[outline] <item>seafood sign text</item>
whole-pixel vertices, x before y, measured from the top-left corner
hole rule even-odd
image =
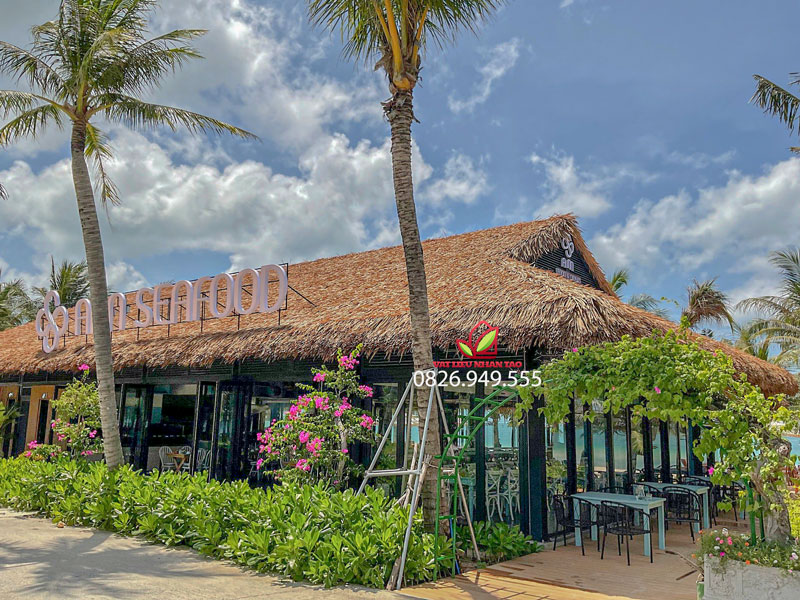
[[[144,328],[156,325],[167,325],[200,320],[204,303],[207,308],[206,313],[212,318],[224,318],[234,314],[245,315],[257,312],[266,313],[277,311],[285,302],[288,290],[288,279],[286,271],[280,266],[268,263],[257,270],[247,268],[235,274],[222,273],[212,277],[202,277],[193,282],[185,280],[172,284],[162,284],[137,290],[131,308],[138,310],[137,317],[132,323],[132,328]],[[44,307],[38,311],[36,319],[36,333],[42,340],[42,349],[47,354],[56,349],[60,337],[69,333],[76,335],[92,335],[92,305],[88,299],[81,299],[75,304],[72,330],[67,307],[61,306],[59,294],[55,291],[49,291],[44,298]],[[129,313],[126,295],[122,293],[112,293],[107,300],[111,331],[125,330],[128,325]],[[268,297],[269,282],[276,283],[279,291],[271,303]],[[203,288],[208,284],[208,293],[204,295]]]

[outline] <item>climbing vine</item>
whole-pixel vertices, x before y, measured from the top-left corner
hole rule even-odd
[[[521,388],[517,411],[522,412],[532,409],[536,395],[544,395],[545,402],[541,411],[550,423],[561,423],[570,412],[570,403],[574,396],[586,402],[600,401],[604,413],[620,414],[630,407],[634,423],[638,425],[643,417],[701,426],[701,434],[692,451],[700,458],[720,450],[720,459],[711,475],[713,483],[724,485],[747,477],[763,499],[771,537],[788,539],[790,535],[788,512],[785,503],[785,468],[793,464],[790,445],[782,437],[796,425],[798,417],[786,408],[783,396],[768,398],[741,373],[737,373],[730,358],[725,353],[704,351],[682,331],[654,332],[651,336],[637,339],[626,336],[617,342],[571,349],[560,359],[542,367],[543,385],[539,388]],[[592,420],[597,415],[587,410],[585,418]]]

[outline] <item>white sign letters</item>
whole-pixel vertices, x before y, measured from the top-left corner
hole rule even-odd
[[[160,284],[151,288],[140,288],[133,296],[133,304],[128,307],[126,294],[114,293],[108,297],[108,311],[111,331],[121,331],[127,329],[129,314],[136,310],[135,316],[130,315],[132,328],[144,328],[156,325],[167,325],[200,320],[204,314],[214,318],[224,318],[234,314],[247,315],[257,312],[268,313],[279,310],[286,300],[288,289],[288,275],[281,266],[270,264],[257,269],[244,269],[234,276],[224,273],[212,277],[202,277],[193,282],[185,280],[172,284]],[[69,333],[76,335],[92,335],[92,305],[88,299],[81,299],[76,303],[72,320],[66,307],[60,305],[60,297],[56,291],[50,291],[45,295],[43,308],[38,311],[36,319],[36,333],[42,340],[42,350],[48,354],[57,348],[59,338]],[[271,303],[268,297],[270,275],[277,284],[277,294]],[[208,292],[204,294],[203,289],[207,284]]]

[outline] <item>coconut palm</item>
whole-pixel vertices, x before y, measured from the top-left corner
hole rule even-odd
[[[0,330],[15,327],[31,320],[35,315],[35,308],[28,294],[24,282],[20,279],[4,282],[0,282]],[[2,273],[0,270],[0,277]]]
[[[0,130],[0,146],[6,146],[22,138],[40,136],[48,126],[70,127],[71,168],[83,236],[93,311],[94,348],[106,461],[112,469],[123,462],[116,417],[113,369],[108,311],[104,309],[108,296],[103,249],[94,193],[86,159],[93,159],[96,169],[97,190],[103,204],[120,202],[118,193],[104,165],[113,155],[109,141],[95,123],[101,117],[110,123],[139,128],[166,126],[173,130],[184,127],[193,133],[207,131],[252,137],[248,132],[213,118],[178,108],[150,103],[138,98],[141,94],[158,86],[161,80],[191,59],[200,57],[190,42],[206,32],[195,29],[177,30],[148,39],[147,18],[156,5],[155,0],[61,0],[57,19],[32,28],[32,47],[28,50],[0,41],[0,71],[25,83],[29,91],[0,90],[0,112],[4,118],[14,116]]]
[[[781,272],[781,285],[777,294],[746,299],[738,303],[736,308],[742,310],[752,310],[760,315],[752,322],[751,327],[761,335],[768,339],[770,344],[777,344],[784,351],[800,351],[800,248],[792,248],[771,253],[770,262]]]
[[[51,271],[49,279],[49,287],[35,287],[34,290],[42,301],[49,290],[54,290],[59,294],[60,304],[67,307],[73,307],[82,298],[88,297],[90,293],[86,261],[74,262],[67,260],[63,260],[57,270],[53,259],[51,256]]]
[[[408,284],[412,351],[415,370],[433,369],[429,311],[425,268],[414,199],[411,152],[411,127],[414,120],[413,95],[421,70],[421,53],[430,42],[442,46],[454,41],[456,34],[463,30],[474,31],[477,25],[491,15],[505,0],[308,0],[309,15],[312,22],[328,30],[339,31],[345,44],[344,55],[350,58],[371,62],[386,74],[391,97],[383,103],[383,109],[391,130],[391,150],[395,198],[405,259]],[[434,457],[441,452],[437,411],[433,410],[426,453]],[[430,478],[423,488],[423,505],[426,523],[431,524],[435,502],[435,486]],[[421,412],[427,405],[427,390],[416,392]]]
[[[694,280],[687,290],[687,304],[682,313],[682,322],[684,318],[690,328],[695,328],[698,324],[710,322],[719,324],[727,322],[733,332],[734,326],[734,320],[730,312],[728,296],[717,287],[716,278],[703,281]]]
[[[661,302],[649,294],[643,293],[631,295],[627,300],[627,304],[652,313],[663,318],[668,318],[668,312],[661,304]],[[626,268],[620,268],[614,272],[609,283],[613,291],[619,295],[623,288],[629,284],[629,270]]]
[[[757,84],[756,90],[750,101],[763,109],[766,114],[777,117],[782,123],[786,124],[791,133],[800,133],[800,122],[797,115],[800,110],[800,99],[788,91],[762,76],[755,74],[754,78]],[[789,85],[800,85],[800,73],[791,73],[792,79]],[[791,152],[800,152],[800,147],[790,147]]]
[[[769,333],[769,323],[761,319],[756,319],[743,325],[735,324],[735,331],[739,337],[733,342],[734,346],[745,352],[761,359],[786,368],[796,366],[800,357],[800,348],[789,344],[781,346],[776,344]],[[776,355],[773,351],[776,347],[778,351]]]

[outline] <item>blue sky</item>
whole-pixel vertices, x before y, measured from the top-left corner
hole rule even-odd
[[[800,243],[800,163],[787,150],[796,143],[781,125],[749,104],[755,72],[784,84],[800,64],[794,25],[800,17],[798,2],[680,1],[665,3],[581,0],[513,0],[475,36],[462,34],[455,47],[425,55],[422,82],[416,93],[415,164],[420,223],[424,237],[467,231],[569,211],[577,213],[587,241],[607,273],[627,265],[633,278],[627,292],[682,299],[688,282],[714,276],[734,299],[773,292],[777,277],[767,261],[768,252]],[[112,209],[104,230],[111,285],[120,290],[270,262],[296,261],[398,243],[386,128],[378,104],[389,95],[380,75],[341,59],[339,40],[307,26],[300,2],[289,0],[191,0],[165,3],[152,23],[156,34],[175,27],[207,27],[211,32],[197,44],[207,60],[196,62],[165,83],[154,98],[222,117],[259,134],[261,143],[109,128],[118,156],[110,169],[120,188],[124,206]],[[0,152],[0,178],[13,198],[0,206],[0,268],[41,284],[52,253],[58,259],[83,257],[69,173],[65,132],[54,130],[37,143],[24,143]],[[55,15],[56,0],[3,1],[0,40],[26,43],[29,27]]]

